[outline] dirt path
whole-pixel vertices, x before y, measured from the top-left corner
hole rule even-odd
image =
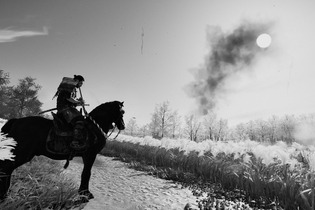
[[[172,182],[150,176],[145,173],[128,168],[126,164],[122,162],[113,160],[112,158],[99,155],[96,160],[92,169],[92,174],[90,184],[90,191],[94,194],[95,198],[91,200],[84,208],[86,210],[165,210],[183,210],[185,205],[189,203],[196,205],[196,199],[188,189],[182,189]],[[79,183],[81,173],[83,165],[80,158],[75,158],[70,164],[69,168],[64,171],[76,180]]]

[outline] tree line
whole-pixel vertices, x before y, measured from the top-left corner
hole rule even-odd
[[[259,119],[239,124],[230,128],[228,124],[228,120],[220,118],[213,112],[209,112],[206,116],[199,117],[193,113],[185,116],[180,116],[177,111],[172,109],[169,102],[166,101],[156,105],[151,117],[151,121],[147,125],[139,126],[135,118],[131,118],[126,124],[125,134],[133,136],[152,136],[153,138],[160,139],[165,137],[174,139],[179,138],[187,138],[196,142],[210,139],[215,141],[236,140],[242,140],[249,139],[262,142],[269,142],[274,143],[278,141],[284,141],[290,143],[295,141],[294,133],[297,126],[302,122],[306,122],[315,124],[315,114],[297,116],[291,115],[286,115],[282,117],[274,116],[266,120]],[[36,78],[26,77],[20,80],[16,86],[10,86],[10,78],[9,73],[4,72],[4,70],[0,70],[0,118],[8,119],[36,115],[41,111],[42,103],[38,98],[38,94],[41,86],[35,83]]]
[[[289,143],[295,142],[295,131],[298,125],[302,123],[313,123],[315,126],[315,114],[302,115],[298,116],[290,115],[286,115],[282,117],[273,116],[266,120],[259,119],[250,121],[246,123],[241,123],[230,128],[228,124],[228,120],[220,118],[213,112],[209,112],[207,115],[200,117],[194,114],[184,116],[180,116],[176,110],[171,109],[170,103],[167,101],[156,105],[154,111],[151,116],[151,122],[140,127],[137,123],[136,118],[131,118],[126,124],[126,128],[124,132],[128,135],[141,137],[148,136],[152,136],[153,138],[160,139],[164,137],[176,139],[177,138],[186,138],[197,142],[211,139],[216,141],[235,140],[244,140],[248,139],[256,141],[275,143],[278,141],[283,141]]]
[[[4,70],[0,70],[0,118],[7,119],[24,117],[33,115],[37,115],[41,110],[42,103],[38,98],[38,93],[41,88],[42,87],[35,82],[36,79],[31,77],[26,77],[19,80],[18,84],[14,86],[10,86],[10,78],[9,73],[5,72]]]

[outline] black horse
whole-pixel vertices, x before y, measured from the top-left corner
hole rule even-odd
[[[7,192],[10,186],[11,173],[18,167],[27,162],[31,161],[34,156],[43,155],[56,160],[69,160],[69,154],[59,154],[51,152],[47,147],[47,140],[51,134],[51,129],[55,127],[53,121],[39,116],[32,116],[16,119],[11,119],[2,127],[1,132],[9,137],[12,137],[17,143],[16,147],[12,150],[15,156],[14,161],[5,160],[0,162],[0,200],[4,200],[7,195]],[[89,182],[91,174],[91,169],[97,154],[102,150],[105,145],[108,131],[113,128],[113,122],[119,130],[123,130],[125,126],[123,118],[124,111],[122,108],[124,102],[114,101],[101,104],[89,113],[89,117],[86,117],[85,121],[88,128],[88,139],[89,145],[85,151],[75,154],[71,154],[74,156],[81,156],[83,160],[84,166],[81,176],[81,183],[79,189],[79,194],[84,195],[89,199],[93,199],[93,195],[89,190]]]

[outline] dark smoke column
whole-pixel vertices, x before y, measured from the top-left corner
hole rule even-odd
[[[256,38],[262,33],[268,33],[270,30],[270,24],[261,24],[257,23],[243,22],[242,24],[230,33],[225,33],[218,27],[211,27],[208,34],[208,39],[210,46],[210,51],[206,59],[204,67],[202,67],[196,70],[195,81],[188,85],[188,94],[197,100],[199,109],[202,114],[207,114],[209,110],[214,109],[218,95],[222,93],[227,78],[228,78],[237,72],[243,71],[253,64],[257,57],[263,50],[256,45]]]

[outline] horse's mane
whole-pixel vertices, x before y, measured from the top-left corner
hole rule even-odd
[[[100,105],[93,109],[90,113],[90,114],[94,115],[92,114],[99,115],[103,115],[109,111],[113,111],[109,109],[113,109],[114,107],[119,105],[121,103],[118,101],[110,101],[112,102],[107,102]],[[111,114],[110,112],[109,114]]]

